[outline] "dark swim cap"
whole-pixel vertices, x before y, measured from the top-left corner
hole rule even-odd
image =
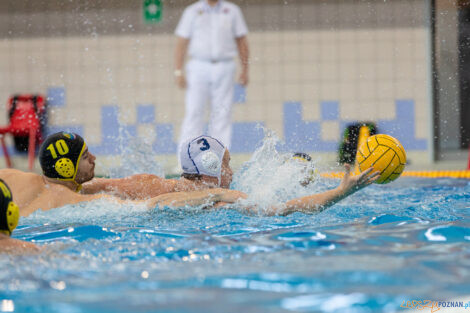
[[[75,181],[75,179],[80,159],[86,147],[86,145],[82,137],[74,133],[60,132],[49,136],[46,139],[41,146],[39,152],[39,161],[44,174],[46,177],[69,181]]]
[[[314,164],[312,162],[312,158],[309,154],[302,152],[297,152],[293,154],[291,158],[294,160],[301,162],[305,164],[305,176],[303,180],[299,183],[303,186],[305,186],[313,182],[318,174],[317,170],[314,168]]]
[[[310,155],[306,153],[302,152],[295,152],[292,157],[293,159],[297,159],[303,161],[310,162],[312,159]]]
[[[11,235],[12,232],[17,226],[19,218],[19,209],[17,205],[13,201],[11,191],[4,181],[0,179],[0,232],[5,233]]]

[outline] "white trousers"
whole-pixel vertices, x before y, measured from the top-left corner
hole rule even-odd
[[[211,110],[208,134],[222,142],[228,149],[230,147],[232,131],[231,116],[235,78],[236,62],[233,60],[214,62],[196,60],[192,59],[187,63],[186,68],[187,89],[185,100],[185,116],[183,121],[178,149],[179,154],[182,143],[189,139],[202,135],[204,131],[205,111],[207,103],[210,102],[211,106]]]

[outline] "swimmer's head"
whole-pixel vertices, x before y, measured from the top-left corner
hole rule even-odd
[[[232,177],[232,171],[229,165],[230,155],[228,151],[220,141],[210,136],[200,136],[187,141],[182,145],[180,153],[180,161],[183,171],[183,177],[189,178],[206,176],[217,177],[218,185],[222,187],[229,187]]]
[[[11,191],[4,181],[0,179],[0,232],[10,236],[14,229],[17,227],[19,218],[19,210],[18,206],[14,203]]]
[[[84,182],[91,180],[94,176],[94,156],[88,153],[87,147],[82,137],[74,133],[60,132],[49,136],[40,147],[39,154],[40,163],[44,176],[54,179],[65,181],[73,181],[79,185]]]
[[[310,155],[306,153],[301,152],[297,152],[292,155],[291,159],[295,161],[300,162],[305,165],[305,174],[304,178],[300,181],[301,186],[306,186],[313,182],[315,180],[316,172],[314,168],[313,167],[312,159]]]

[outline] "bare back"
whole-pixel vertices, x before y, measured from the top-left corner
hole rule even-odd
[[[30,205],[40,194],[44,192],[45,186],[43,178],[39,175],[34,173],[23,172],[15,169],[2,169],[0,172],[0,178],[4,180],[10,188],[12,192],[14,202],[19,206],[21,215],[24,216],[29,214],[24,214],[24,209]]]
[[[81,195],[59,184],[47,183],[43,176],[33,173],[28,173],[13,169],[2,169],[0,172],[0,178],[4,180],[10,188],[12,192],[14,202],[20,207],[20,216],[26,216],[39,209],[47,210],[69,204],[92,200],[98,197]]]
[[[105,192],[124,199],[146,199],[173,192],[188,191],[206,189],[212,187],[205,184],[192,181],[183,178],[178,180],[174,179],[166,179],[155,175],[147,174],[139,174],[123,178],[112,179],[106,178],[96,178],[89,182],[83,184],[83,193],[88,194],[95,194],[101,192]]]

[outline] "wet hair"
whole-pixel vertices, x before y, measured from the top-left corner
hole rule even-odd
[[[202,179],[202,175],[200,174],[194,174],[182,173],[181,176],[182,177],[189,180],[200,180]]]

